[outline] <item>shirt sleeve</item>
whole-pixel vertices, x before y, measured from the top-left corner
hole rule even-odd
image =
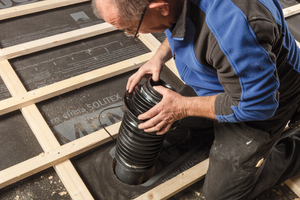
[[[212,64],[217,70],[218,78],[224,89],[224,93],[218,94],[215,103],[215,111],[217,119],[221,122],[227,122],[236,123],[250,121],[258,121],[265,120],[272,117],[275,113],[278,107],[279,97],[278,89],[280,84],[277,76],[276,61],[278,52],[274,52],[282,45],[282,37],[280,37],[280,27],[275,23],[269,20],[263,19],[257,19],[246,23],[240,21],[238,30],[230,29],[232,30],[225,30],[215,31],[215,36],[218,42],[212,54]]]

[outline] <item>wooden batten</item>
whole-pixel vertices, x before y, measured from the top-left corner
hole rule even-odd
[[[42,101],[62,94],[96,82],[104,80],[112,77],[138,68],[139,64],[143,63],[150,59],[153,54],[152,52],[137,57],[122,61],[118,63],[114,64],[73,77],[50,85],[27,92],[20,93],[10,98],[0,101],[0,115],[2,115],[32,104],[34,104]],[[6,61],[0,61],[0,75],[5,79],[9,78],[10,74],[5,72],[9,69],[12,70],[10,64]]]
[[[18,57],[43,50],[59,46],[65,44],[84,39],[98,35],[116,30],[113,26],[107,23],[102,23],[96,25],[64,33],[44,38],[32,41],[17,45],[5,48],[0,50],[0,60],[10,59]]]
[[[93,148],[103,144],[111,140],[110,136],[102,129],[86,136],[78,139],[74,141],[50,150],[16,165],[6,169],[0,172],[0,189],[15,182],[23,179],[31,175],[39,172],[52,166],[56,165],[65,161],[69,159]],[[108,131],[110,132],[112,136],[116,136],[120,126],[120,122],[115,124],[108,127]]]
[[[170,180],[163,183],[149,191],[138,197],[133,200],[162,200],[167,199],[177,193],[203,178],[207,171],[209,162],[209,159],[207,159],[185,171]]]
[[[21,111],[23,115],[41,146],[45,152],[49,152],[55,148],[61,147],[56,138],[39,111],[35,104],[29,106],[22,108]],[[77,172],[70,160],[65,160],[53,166],[56,172],[60,178],[72,199],[76,200],[85,199],[92,200],[93,198],[86,186]],[[75,179],[78,182],[74,182]]]
[[[299,4],[283,9],[283,11],[285,18],[295,15],[299,13],[300,13],[300,4]]]
[[[38,141],[45,152],[51,151],[52,149],[60,147],[60,145],[56,138],[39,111],[35,104],[21,108],[21,111],[24,117]],[[66,160],[54,166],[56,172],[61,179],[70,195],[74,200],[89,199],[94,199],[82,180],[79,175],[70,161]],[[17,95],[21,95],[27,92],[23,85],[13,69],[7,60],[4,61],[1,61],[1,64],[6,66],[0,68],[1,77],[10,92],[12,96]],[[78,182],[73,182],[75,180]]]
[[[298,175],[294,177],[286,181],[285,180],[286,185],[290,187],[291,191],[292,189],[294,193],[299,197],[300,197],[300,175]]]
[[[96,25],[76,30],[6,48],[0,50],[0,75],[12,96],[11,98],[0,101],[0,115],[20,109],[23,115],[43,149],[44,153],[4,170],[0,171],[0,188],[4,187],[50,167],[53,166],[69,193],[72,199],[94,199],[69,159],[108,141],[110,138],[101,130],[81,138],[62,146],[58,142],[45,120],[37,108],[35,104],[39,102],[76,89],[126,72],[137,68],[140,64],[149,60],[161,43],[151,34],[141,34],[140,39],[152,52],[111,65],[65,80],[28,92],[23,85],[13,69],[7,59],[14,58],[54,47],[101,34],[116,30],[114,27],[106,23]],[[166,199],[202,178],[205,174],[208,168],[208,159],[207,159],[172,179],[160,185],[145,193],[136,199]],[[51,9],[78,3],[89,1],[90,0],[45,0],[39,2],[28,4],[21,6],[5,9],[0,11],[0,20],[2,20]],[[286,182],[295,193],[300,197],[300,177],[296,177]],[[288,17],[300,13],[300,4],[282,10],[285,17]],[[117,123],[106,128],[115,136],[121,123]],[[172,60],[165,64],[179,77],[174,61]],[[300,48],[300,42],[296,43]]]

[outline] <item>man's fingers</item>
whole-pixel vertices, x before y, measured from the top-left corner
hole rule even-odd
[[[146,112],[142,114],[141,113],[138,117],[139,120],[145,120],[152,118],[153,118],[157,115],[159,114],[159,110],[156,108],[158,108],[158,104],[156,105]],[[151,121],[153,119],[149,120]]]
[[[131,86],[135,76],[136,76],[136,73],[134,73],[134,74],[130,76],[127,82],[126,89],[127,90],[130,92],[132,92],[129,90],[133,87]]]
[[[147,120],[146,122],[139,124],[138,128],[141,129],[147,129],[157,126],[162,120],[157,116],[153,117],[146,118],[150,120]]]
[[[139,82],[143,77],[140,73],[137,72],[133,74],[128,80],[126,88],[130,94],[132,92],[134,88]]]
[[[164,127],[164,122],[161,122],[152,127],[144,129],[145,132],[156,132],[162,130]]]
[[[159,81],[160,77],[160,73],[153,73],[152,76],[153,81],[155,82]]]
[[[170,124],[166,125],[162,128],[164,129],[160,129],[162,130],[156,132],[157,135],[162,135],[166,133],[168,131],[169,131],[172,125],[173,124]]]
[[[128,90],[129,94],[130,93],[134,90],[134,88],[138,83],[139,81],[135,79],[135,82],[134,80],[132,81],[131,82],[127,90]]]
[[[155,90],[161,94],[162,95],[163,95],[170,89],[168,89],[164,87],[159,85],[160,86],[155,86],[153,87],[154,89]]]
[[[169,130],[170,130],[172,124],[165,124],[162,120],[161,122],[152,127],[144,129],[145,132],[156,132],[157,135],[161,135],[164,134]]]

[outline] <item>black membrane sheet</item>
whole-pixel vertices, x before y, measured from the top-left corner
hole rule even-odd
[[[11,64],[22,81],[28,91],[63,80],[97,69],[134,57],[144,54],[150,51],[144,44],[137,39],[135,39],[128,37],[123,33],[119,31],[115,31],[110,33],[83,40],[51,49],[39,52],[29,55],[10,60]]]
[[[80,41],[10,60],[11,64],[25,86],[27,90],[32,90],[112,64],[150,52],[138,39],[129,38],[119,31]],[[100,129],[97,121],[100,110],[108,106],[121,105],[122,96],[125,91],[125,84],[130,72],[116,79],[97,83],[43,102],[38,105],[51,129],[55,132],[60,143],[63,144]],[[90,8],[90,2],[53,10],[3,21],[0,25],[1,32],[0,37],[2,47],[6,47],[60,33],[104,22],[95,18]],[[0,117],[1,130],[0,132],[1,138],[0,142],[2,151],[0,155],[1,161],[0,166],[2,170],[38,155],[43,152],[19,110]],[[0,199],[70,199],[62,183],[53,169],[49,169],[0,190]],[[108,125],[120,121],[122,117],[122,110],[119,108],[104,114],[103,124]],[[1,79],[0,82],[0,100],[12,97]]]
[[[68,193],[62,182],[58,176],[53,168],[48,169],[33,175],[18,182],[8,186],[0,190],[0,199],[3,200],[70,200],[72,199]]]
[[[77,90],[38,104],[40,110],[61,143],[62,144],[69,142],[100,129],[99,116],[101,111],[100,120],[104,126],[108,126],[122,120],[124,112],[123,107],[114,107],[122,105],[122,99],[125,92],[125,84],[132,71],[101,82]],[[115,147],[113,142],[110,142],[75,158],[72,161],[87,186],[93,195],[95,199],[130,199],[162,183],[207,158],[208,149],[203,147],[205,143],[200,134],[197,136],[189,137],[183,144],[170,149],[161,154],[156,164],[156,175],[146,183],[140,186],[131,186],[122,183],[116,179],[112,170],[112,165]],[[187,135],[187,130],[180,130],[176,133],[172,133],[165,142],[165,148],[183,139]],[[167,82],[175,79],[169,70],[164,70],[162,78]],[[175,83],[172,87],[180,88],[181,84]],[[110,109],[103,112],[106,108]]]
[[[27,90],[31,90],[75,76],[87,72],[134,57],[147,53],[150,50],[144,46],[138,39],[129,38],[122,32],[117,31],[112,33],[99,36],[41,52],[11,60],[10,62],[21,79]],[[100,112],[108,107],[113,107],[122,105],[122,99],[126,89],[125,88],[128,78],[133,72],[125,74],[84,87],[37,104],[49,125],[62,145],[68,142],[95,131],[98,130],[100,125],[98,119]],[[123,112],[121,108],[114,108],[116,109],[106,111],[102,113],[102,120],[104,125],[109,125],[121,120]]]
[[[122,32],[117,31],[33,54],[10,60],[12,65],[28,91],[41,87],[99,68],[133,57],[150,52],[138,39],[127,38]],[[115,176],[112,169],[112,165],[115,149],[114,143],[110,142],[72,159],[74,165],[95,199],[131,199],[140,195],[179,174],[207,158],[209,149],[209,142],[199,133],[188,137],[184,142],[163,152],[159,157],[155,165],[155,174],[150,180],[140,186],[130,186],[119,181]],[[124,112],[121,106],[127,80],[133,71],[79,89],[42,102],[37,105],[52,130],[61,144],[67,143],[100,129],[99,116],[103,126],[108,126],[122,120]],[[1,47],[5,47],[67,31],[103,22],[93,17],[91,12],[89,2],[76,5],[31,15],[13,20],[6,20],[1,24],[0,43]],[[0,138],[6,138],[14,143],[22,138],[20,143],[12,144],[0,139],[2,151],[1,160],[5,160],[1,165],[3,169],[41,153],[42,151],[20,112],[18,111],[3,116],[0,120],[3,124],[1,133],[4,135]],[[14,199],[26,194],[32,195],[23,199],[70,199],[54,170],[50,169],[8,187],[0,191],[0,199]],[[167,135],[164,145],[164,149],[183,139],[187,133],[185,129],[180,129]],[[161,78],[178,90],[183,86],[178,79],[168,70],[164,70]],[[5,85],[0,81],[1,99],[11,97]],[[12,6],[19,5],[22,1],[0,0],[0,7],[7,6],[12,2]],[[165,38],[164,34],[153,34],[161,43]],[[294,25],[299,31],[298,23],[287,21],[291,30]],[[282,1],[289,5],[299,3],[296,1]],[[41,188],[49,188],[46,193],[40,194]],[[61,185],[51,183],[52,178]],[[11,124],[18,124],[18,126],[7,128]],[[23,3],[36,2],[24,0]],[[13,151],[20,152],[12,156]],[[297,38],[297,30],[293,35]]]
[[[4,170],[26,160],[39,155],[43,151],[20,111],[19,110],[0,116],[0,171]],[[0,200],[13,200],[18,199],[22,200],[33,199],[56,199],[67,200],[71,199],[64,186],[53,168],[51,168],[15,183],[4,188],[0,189]],[[0,99],[3,100],[9,98],[11,96],[1,78],[0,80]]]
[[[20,111],[15,111],[1,116],[0,117],[0,161],[1,159],[0,166],[0,170],[3,170],[14,165],[33,157],[38,155],[43,152],[39,144],[31,130],[25,120]]]
[[[1,77],[0,78],[0,101],[11,97],[11,95],[3,81]]]
[[[155,175],[145,183],[138,185],[130,185],[123,183],[117,179],[113,171],[113,167],[112,166],[115,153],[115,146],[113,142],[108,143],[99,147],[92,152],[89,152],[71,160],[77,169],[82,178],[91,192],[95,199],[105,199],[109,200],[120,199],[132,199],[169,180],[195,165],[199,163],[207,158],[209,149],[206,145],[203,138],[200,133],[199,135],[190,137],[184,142],[161,153],[156,162],[155,167]],[[166,148],[177,141],[181,141],[186,135],[186,130],[181,129],[176,132],[170,133],[165,141],[164,146]]]
[[[83,3],[72,5],[65,7],[58,8],[32,14],[9,19],[1,21],[0,26],[1,31],[0,34],[0,47],[3,48],[16,45],[22,43],[39,39],[46,37],[63,33],[98,24],[104,21],[101,19],[97,19],[94,15],[90,6],[90,2]],[[1,0],[3,1],[11,1],[9,0]]]

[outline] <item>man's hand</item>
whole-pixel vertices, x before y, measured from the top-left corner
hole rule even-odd
[[[149,120],[139,125],[139,129],[144,129],[145,132],[155,132],[159,135],[166,133],[171,127],[174,122],[183,118],[187,116],[186,109],[185,101],[185,97],[184,97],[177,93],[173,91],[162,86],[155,86],[154,89],[163,95],[162,99],[158,104],[148,111],[138,116],[138,119],[143,120],[149,119]]]
[[[138,120],[147,120],[146,122],[139,124],[139,129],[142,129],[146,132],[155,132],[159,135],[166,133],[171,127],[174,122],[188,116],[195,116],[208,118],[212,119],[216,119],[214,107],[215,101],[217,95],[201,97],[186,97],[179,94],[173,91],[162,86],[154,86],[154,89],[158,92],[163,95],[162,100],[156,105],[148,111],[138,116]]]
[[[158,81],[160,76],[160,74],[164,65],[168,60],[172,58],[172,53],[168,42],[166,38],[165,40],[158,49],[153,57],[145,64],[135,73],[130,77],[127,83],[126,89],[127,89],[129,93],[131,93],[136,85],[139,83],[142,78],[148,78],[152,76],[153,81]]]
[[[164,65],[154,59],[153,57],[152,59],[151,59],[141,67],[140,67],[138,71],[133,74],[128,80],[126,88],[127,89],[129,93],[131,93],[136,85],[139,83],[142,78],[146,78],[147,79],[151,77],[152,76],[153,81],[158,81],[160,76],[161,71]]]

